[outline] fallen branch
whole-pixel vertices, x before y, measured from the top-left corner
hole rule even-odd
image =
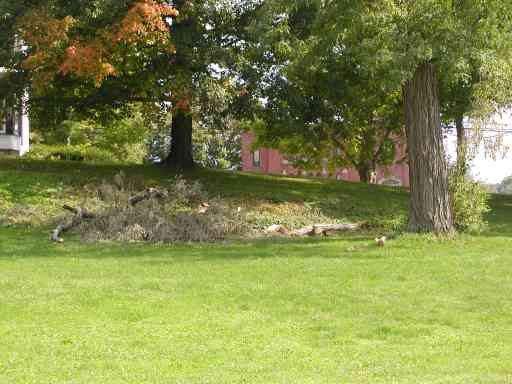
[[[58,225],[56,229],[51,232],[50,239],[52,241],[61,243],[65,241],[60,237],[62,233],[66,232],[80,225],[83,220],[92,219],[96,216],[86,210],[85,210],[80,207],[75,208],[65,204],[62,208],[75,214],[70,221],[66,223],[62,223]]]
[[[264,233],[271,234],[280,234],[300,237],[309,236],[317,236],[322,235],[327,236],[330,234],[337,232],[353,231],[361,229],[365,226],[361,223],[347,223],[345,224],[316,224],[311,226],[307,226],[296,230],[291,231],[287,231],[283,226],[274,224],[266,229]]]
[[[265,233],[270,234],[274,234],[279,233],[285,235],[289,232],[281,225],[275,224],[273,224],[265,230]]]
[[[51,232],[50,239],[52,241],[61,243],[64,241],[61,237],[62,234],[80,225],[83,220],[94,219],[95,215],[80,207],[74,207],[64,204],[63,209],[72,212],[73,216],[69,222],[59,224],[56,229]],[[143,201],[155,198],[164,198],[168,197],[167,192],[159,190],[155,188],[148,188],[140,194],[133,196],[128,199],[128,202],[132,207]]]
[[[323,235],[325,236],[333,232],[340,232],[353,231],[361,229],[362,225],[353,223],[348,223],[344,224],[319,224],[313,225],[313,235]]]
[[[168,194],[155,188],[148,188],[141,193],[141,194],[133,196],[128,199],[129,205],[134,206],[143,201],[155,198],[167,198]]]
[[[314,230],[313,226],[307,226],[290,232],[289,235],[294,236],[302,237],[305,236],[310,236],[314,234]]]

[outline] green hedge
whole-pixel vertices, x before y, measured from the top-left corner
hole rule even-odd
[[[30,159],[43,160],[62,160],[75,161],[98,162],[115,162],[116,160],[115,156],[110,152],[105,150],[90,146],[84,145],[52,145],[36,144],[31,147],[30,152],[25,156]]]

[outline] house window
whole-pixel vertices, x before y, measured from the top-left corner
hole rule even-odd
[[[261,165],[260,152],[261,151],[257,150],[252,153],[253,162],[253,166],[256,167],[260,167]]]
[[[6,113],[5,118],[5,134],[9,135],[13,135],[15,132],[15,114],[11,111],[10,111]]]
[[[4,108],[4,112],[0,114],[0,134],[13,135],[17,134],[18,124],[16,120],[19,116],[14,109],[10,108]]]
[[[0,134],[5,134],[6,132],[6,114],[5,101],[1,101],[3,102],[0,105]]]

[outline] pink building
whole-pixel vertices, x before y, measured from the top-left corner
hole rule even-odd
[[[262,148],[255,150],[251,149],[252,144],[255,140],[255,135],[251,132],[246,132],[242,134],[242,170],[246,172],[255,172],[271,174],[288,175],[294,175],[320,177],[331,177],[339,180],[359,182],[360,180],[357,170],[353,168],[338,169],[331,175],[326,169],[317,171],[302,171],[293,167],[279,151],[274,149]],[[394,165],[377,169],[377,183],[391,185],[409,186],[409,173],[408,164],[401,162]],[[397,160],[403,159],[405,155],[405,149],[404,145],[399,145],[397,152]]]

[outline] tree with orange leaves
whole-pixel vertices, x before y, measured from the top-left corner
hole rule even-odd
[[[84,81],[92,81],[97,88],[110,76],[117,76],[130,69],[129,58],[160,52],[175,53],[175,48],[171,41],[169,25],[164,19],[178,17],[178,11],[172,6],[160,4],[152,0],[137,0],[128,10],[119,22],[97,29],[92,36],[84,36],[79,27],[80,21],[69,15],[59,19],[50,15],[47,9],[33,9],[18,20],[18,30],[23,41],[33,49],[22,63],[22,67],[32,72],[33,84],[36,91],[42,93],[56,75],[75,76]]]
[[[226,78],[234,78],[233,68],[241,51],[237,42],[243,41],[244,28],[260,0],[251,0],[220,3],[213,0],[177,0],[170,2],[159,0],[105,0],[101,9],[81,8],[74,2],[38,0],[40,6],[27,9],[15,18],[18,33],[22,35],[29,48],[19,67],[31,76],[34,94],[41,111],[59,109],[55,121],[63,119],[68,110],[79,111],[95,110],[134,101],[169,102],[173,104],[172,136],[170,154],[165,163],[172,167],[187,168],[194,165],[192,154],[192,130],[194,118],[203,107],[200,95],[205,78],[221,87],[235,82],[226,82]]]

